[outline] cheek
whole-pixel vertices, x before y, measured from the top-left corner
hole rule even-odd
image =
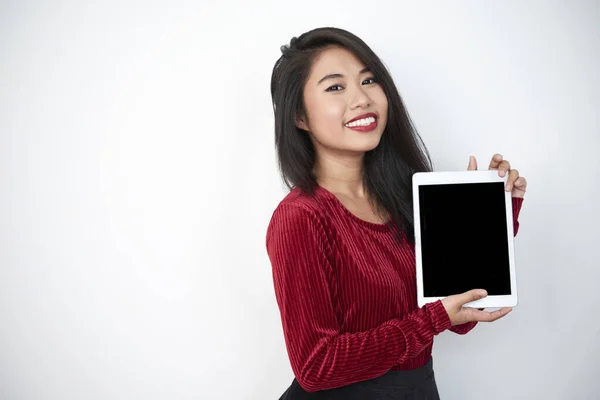
[[[335,98],[324,99],[324,101],[320,102],[320,107],[315,111],[319,113],[321,122],[326,125],[330,128],[336,126],[341,126],[343,122],[344,113],[345,113],[346,106],[341,97]]]
[[[388,101],[384,91],[381,87],[377,92],[375,101],[379,110],[380,114],[380,116],[385,118],[387,121]]]
[[[333,127],[342,125],[346,106],[341,96],[321,96],[310,93],[305,95],[305,104],[310,123],[310,127],[313,132],[318,134],[321,131],[330,132]]]

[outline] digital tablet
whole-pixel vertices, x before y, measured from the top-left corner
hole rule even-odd
[[[497,170],[486,171],[438,172],[415,173],[413,177],[413,190],[417,291],[419,306],[474,289],[486,289],[488,297],[464,305],[477,308],[496,307],[515,307],[518,302],[515,270],[513,217],[511,193],[504,190],[508,175],[500,177]]]

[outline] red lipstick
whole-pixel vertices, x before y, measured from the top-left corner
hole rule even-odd
[[[376,113],[367,113],[358,116],[352,119],[345,124],[345,127],[356,131],[363,132],[368,132],[372,131],[377,128],[377,121],[378,119]],[[347,124],[366,118],[371,118],[374,120],[367,125],[346,126]]]

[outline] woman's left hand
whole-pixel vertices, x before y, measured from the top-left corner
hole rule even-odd
[[[498,170],[498,176],[503,177],[508,173],[508,177],[505,190],[511,192],[512,197],[523,198],[525,194],[527,186],[527,181],[524,177],[520,176],[518,170],[511,168],[509,161],[503,159],[502,154],[495,154],[492,158],[489,166],[489,170]],[[470,156],[469,164],[467,170],[477,170],[477,161],[474,156]]]

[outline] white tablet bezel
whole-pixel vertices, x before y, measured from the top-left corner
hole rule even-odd
[[[417,294],[419,307],[432,302],[443,299],[445,297],[424,297],[421,245],[420,213],[419,200],[419,186],[424,185],[493,182],[507,182],[508,173],[505,177],[500,177],[497,170],[481,171],[439,172],[422,172],[413,174],[413,193],[414,215],[415,247],[416,262]],[[505,197],[507,228],[507,237],[509,256],[511,295],[490,296],[464,305],[466,307],[482,308],[513,307],[517,305],[518,301],[515,266],[513,217],[511,193],[505,191]]]

